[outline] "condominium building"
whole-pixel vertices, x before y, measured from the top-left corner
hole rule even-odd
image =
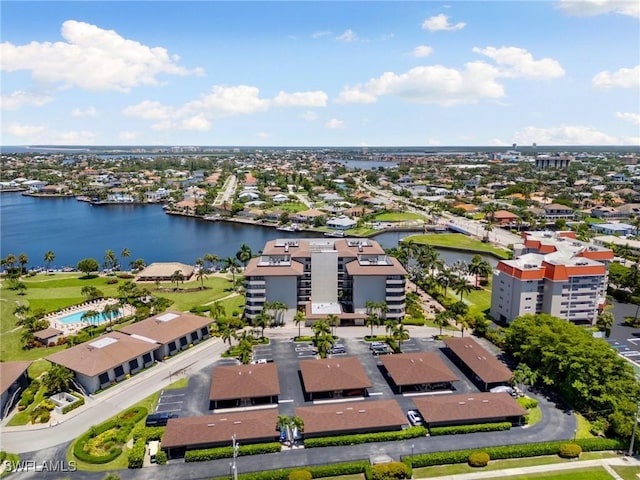
[[[574,232],[523,232],[523,243],[514,246],[516,256],[515,260],[504,260],[499,262],[494,272],[490,313],[493,318],[501,322],[509,322],[524,314],[545,313],[580,324],[594,324],[599,311],[605,304],[609,262],[613,259],[613,252],[607,248],[590,244],[576,240]]]
[[[363,324],[367,311],[367,302],[386,303],[387,307],[386,318],[401,320],[405,312],[405,284],[407,272],[397,259],[388,256],[377,242],[366,239],[354,239],[321,238],[317,239],[281,239],[267,242],[260,257],[251,260],[245,270],[246,301],[245,315],[252,320],[261,312],[266,302],[283,302],[291,312],[301,310],[305,312],[307,319],[323,318],[330,314],[337,315],[343,324]]]

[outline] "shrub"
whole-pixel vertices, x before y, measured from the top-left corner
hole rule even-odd
[[[528,397],[520,397],[515,401],[517,401],[519,405],[528,410],[531,409],[536,408],[538,405],[538,401],[535,399]]]
[[[582,448],[578,445],[573,443],[566,443],[560,445],[558,451],[558,455],[562,458],[572,459],[573,458],[578,458],[582,452]]]
[[[484,467],[488,465],[490,457],[486,452],[475,452],[470,454],[468,458],[468,464],[472,467]]]
[[[312,473],[307,470],[294,470],[289,474],[288,479],[289,480],[311,480],[312,478]]]
[[[425,320],[424,319],[416,318],[406,318],[406,317],[402,320],[402,324],[405,325],[424,326],[425,322]]]
[[[449,426],[439,427],[434,427],[430,429],[430,436],[436,436],[447,435],[462,434],[478,432],[503,431],[511,429],[512,425],[511,422],[500,422],[496,423],[491,423],[468,425]]]
[[[166,452],[159,450],[156,455],[156,463],[160,465],[163,465],[167,463],[168,459]]]
[[[144,458],[146,441],[142,438],[138,438],[134,443],[132,447],[128,452],[127,460],[128,462],[128,468],[132,469],[141,468],[143,467]]]
[[[77,401],[63,407],[62,412],[63,415],[85,404],[85,400],[84,397],[74,393],[71,394],[76,397]]]
[[[185,462],[192,462],[207,461],[225,458],[233,458],[233,447],[229,446],[230,447],[222,447],[206,449],[192,450],[186,452],[184,458]],[[281,444],[278,442],[248,445],[240,445],[238,452],[238,456],[244,456],[281,452]]]
[[[407,465],[401,462],[391,462],[384,464],[376,464],[371,467],[371,480],[400,480],[408,477]]]
[[[40,406],[48,410],[49,411],[51,411],[55,409],[55,405],[51,400],[47,399],[44,399],[40,404]]]
[[[330,446],[342,446],[376,442],[403,440],[425,436],[427,432],[426,427],[418,426],[406,429],[401,431],[383,432],[364,434],[347,435],[341,436],[305,439],[304,444],[305,448],[323,447]]]
[[[116,278],[109,278],[106,283],[110,285],[112,284],[116,284],[118,283],[118,279]]]

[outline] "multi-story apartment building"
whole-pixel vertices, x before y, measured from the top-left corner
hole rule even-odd
[[[266,302],[283,302],[290,311],[302,310],[309,320],[325,317],[330,314],[338,315],[342,324],[362,324],[367,313],[367,302],[386,303],[387,307],[386,318],[401,320],[405,312],[405,284],[407,272],[397,259],[388,256],[377,242],[366,239],[353,239],[320,238],[316,239],[280,239],[267,242],[260,257],[251,260],[245,270],[246,301],[245,315],[252,320],[261,312]]]
[[[523,232],[523,243],[515,246],[516,259],[500,261],[495,269],[493,277],[491,307],[490,313],[493,318],[501,322],[510,322],[519,316],[529,313],[545,313],[580,324],[594,324],[599,311],[605,304],[609,262],[613,259],[613,253],[610,249],[578,241],[573,232]]]

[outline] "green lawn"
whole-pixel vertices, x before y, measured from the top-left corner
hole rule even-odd
[[[503,477],[512,480],[531,480],[535,479],[554,480],[612,480],[613,477],[602,467],[596,467],[594,468],[573,469],[569,471],[561,472],[540,473],[525,475],[518,475]]]
[[[201,281],[194,281],[181,283],[178,290],[167,292],[162,291],[160,292],[156,291],[155,284],[146,285],[155,295],[170,299],[174,302],[170,308],[174,310],[183,311],[187,311],[193,307],[203,305],[221,298],[233,293],[230,289],[231,287],[231,280],[218,276],[209,276],[204,282],[205,290],[198,290],[191,292],[183,291],[186,289],[197,288],[201,286]],[[172,288],[175,286],[168,283],[162,283],[160,288]]]
[[[492,244],[483,242],[462,234],[456,233],[445,233],[441,234],[424,234],[414,235],[404,238],[402,242],[412,241],[419,244],[427,244],[435,247],[456,249],[473,252],[482,253],[487,253],[495,256],[501,259],[507,259],[511,258],[511,252],[507,250],[493,246]]]
[[[638,480],[640,473],[640,468],[631,466],[612,466],[612,469],[625,480]]]
[[[278,204],[268,210],[270,211],[277,210],[281,210],[290,213],[299,213],[297,212],[308,210],[308,207],[304,204],[300,202],[289,202],[291,203]]]
[[[494,460],[490,462],[488,466],[480,469],[472,467],[465,463],[418,468],[413,468],[413,474],[414,478],[426,478],[467,473],[485,471],[491,471],[516,468],[545,465],[551,465],[563,463],[572,463],[574,460],[563,459],[556,455],[548,456],[528,457],[516,459],[502,460]],[[618,455],[608,452],[594,452],[590,453],[583,453],[580,458],[582,460],[588,460],[617,457]],[[515,477],[508,476],[510,479]]]
[[[418,220],[425,220],[425,217],[422,215],[410,212],[387,212],[385,213],[381,213],[373,217],[374,221],[389,222],[400,222]]]

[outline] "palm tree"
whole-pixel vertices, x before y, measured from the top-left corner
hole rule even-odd
[[[120,255],[122,259],[121,265],[120,268],[125,264],[125,258],[127,258],[131,255],[129,250],[125,247],[121,250],[121,251]]]
[[[335,341],[332,335],[328,332],[324,332],[316,337],[315,344],[319,354],[320,358],[326,358],[329,351],[332,347]]]
[[[263,308],[263,309],[256,317],[253,322],[253,326],[261,329],[261,337],[264,338],[264,332],[265,328],[269,326],[273,317]]]
[[[295,315],[294,316],[294,321],[295,325],[299,327],[299,333],[298,337],[301,337],[301,325],[305,323],[306,321],[306,317],[304,313],[300,311],[296,311]]]
[[[18,256],[18,262],[21,266],[21,274],[25,273],[26,271],[25,267],[28,262],[28,256],[24,253],[20,253]]]
[[[614,315],[609,311],[604,311],[599,314],[597,318],[596,325],[600,331],[604,331],[606,337],[609,337],[613,326],[615,321]]]
[[[270,309],[273,313],[273,320],[276,325],[283,325],[284,321],[283,317],[284,313],[287,309],[287,305],[283,302],[279,301],[275,301],[268,304]],[[267,308],[266,306],[263,308]]]
[[[386,331],[388,336],[392,337],[394,329],[396,328],[397,324],[398,323],[394,320],[389,320],[385,322],[384,321],[385,331]]]
[[[289,433],[289,427],[290,429],[292,423],[291,421],[291,417],[287,415],[280,415],[278,416],[277,425],[277,430],[285,433],[287,439],[288,439]]]
[[[109,319],[109,325],[108,330],[111,330],[112,320],[117,317],[120,313],[120,309],[118,304],[107,304],[102,308],[101,314],[105,320]]]
[[[178,284],[180,281],[184,281],[184,276],[181,270],[178,270],[174,271],[170,278],[172,283],[176,282],[175,283],[176,285],[176,289],[178,288]]]
[[[453,283],[453,288],[456,293],[460,295],[460,302],[463,298],[463,295],[471,292],[472,288],[464,277],[460,277]]]
[[[213,319],[219,320],[225,318],[226,318],[226,312],[224,306],[219,302],[214,302],[211,306],[209,310],[211,315]]]
[[[397,323],[394,328],[392,334],[392,338],[398,342],[398,348],[401,350],[403,340],[409,339],[409,333],[405,326],[401,323]]]
[[[114,269],[117,264],[117,259],[115,254],[112,249],[108,249],[105,253],[104,260],[105,260],[104,265],[106,269]]]
[[[232,345],[232,338],[234,337],[234,333],[227,322],[217,322],[217,329],[223,342],[224,345],[228,340],[230,348]]]
[[[314,333],[314,338],[316,343],[321,334],[330,335],[332,330],[325,320],[317,320],[312,324],[311,328]]]
[[[522,385],[521,388],[524,392],[527,386],[533,386],[536,382],[538,378],[538,372],[531,369],[527,364],[520,362],[516,368],[513,373],[513,377],[512,381],[517,384]]]
[[[48,272],[50,264],[54,261],[55,257],[55,253],[53,251],[49,250],[44,254],[45,269],[45,273]]]
[[[100,312],[99,312],[95,310],[86,310],[82,315],[81,320],[86,322],[90,324],[90,326],[94,326],[94,321],[100,316]],[[93,334],[93,329],[91,329],[91,334]]]
[[[253,352],[253,346],[251,340],[247,339],[241,339],[239,343],[237,348],[238,350],[239,358],[242,364],[249,364],[251,360]]]
[[[204,261],[210,264],[212,269],[215,264],[219,259],[219,257],[217,255],[209,253],[206,253],[203,258],[204,258]]]
[[[26,319],[27,318],[30,311],[30,307],[28,305],[20,303],[17,303],[16,307],[14,309],[13,313],[18,319],[18,324],[23,324]]]
[[[201,288],[203,291],[204,287],[204,279],[208,278],[203,268],[199,268],[195,274],[196,280],[200,280],[201,282]]]
[[[453,276],[451,272],[447,269],[443,269],[439,271],[439,272],[436,278],[437,283],[443,288],[444,296],[447,297],[447,291],[448,287],[452,284],[453,280]]]
[[[371,328],[371,336],[373,339],[373,330],[374,326],[379,326],[380,324],[380,319],[378,315],[374,312],[370,312],[365,319],[365,326],[367,326]]]
[[[17,260],[15,256],[16,255],[14,255],[10,253],[3,260],[5,265],[6,265],[8,273],[13,274],[14,266]]]
[[[450,315],[448,311],[447,310],[443,310],[436,313],[433,321],[440,329],[440,336],[442,336],[442,328],[449,325]]]
[[[74,377],[74,373],[66,367],[56,364],[54,364],[44,377],[42,381],[47,390],[48,395],[53,395],[57,393],[67,391],[73,382]]]
[[[223,260],[225,267],[232,275],[232,282],[235,286],[235,273],[239,273],[239,269],[240,265],[239,266],[238,260],[232,257],[228,257]]]
[[[327,316],[326,320],[329,326],[330,326],[332,330],[331,334],[335,336],[335,331],[334,329],[338,327],[340,324],[340,319],[337,315],[333,314],[331,314]]]
[[[247,264],[252,257],[253,255],[251,248],[247,245],[243,243],[240,247],[240,248],[236,254],[236,258],[246,267]]]

